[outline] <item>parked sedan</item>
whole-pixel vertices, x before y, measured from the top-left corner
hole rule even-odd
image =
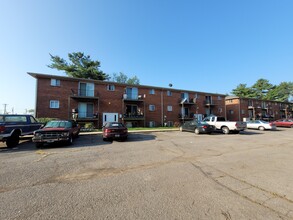
[[[262,120],[256,120],[252,121],[247,121],[247,128],[250,129],[257,129],[262,131],[267,130],[274,130],[276,129],[276,125],[275,124],[271,122],[267,122]]]
[[[194,120],[192,121],[187,121],[180,127],[180,131],[187,131],[194,132],[196,134],[205,133],[210,134],[215,130],[215,126],[211,125],[208,124],[208,123],[201,121],[203,122],[199,122]]]
[[[286,127],[293,128],[293,119],[281,119],[273,122],[275,123],[274,124],[278,127]]]
[[[69,145],[73,143],[73,138],[78,136],[80,131],[80,127],[75,121],[71,120],[53,120],[55,121],[50,121],[41,129],[35,131],[33,136],[32,141],[35,142],[37,148],[41,147],[46,143],[63,142],[68,144]]]
[[[128,131],[127,127],[123,124],[118,122],[107,122],[103,127],[103,139],[104,141],[116,139],[117,140],[126,140],[128,136]]]

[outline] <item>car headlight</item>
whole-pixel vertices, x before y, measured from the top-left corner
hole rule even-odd
[[[61,135],[62,137],[66,137],[69,136],[69,132],[62,132]]]
[[[34,135],[36,137],[41,137],[43,135],[41,133],[37,132],[35,132]]]

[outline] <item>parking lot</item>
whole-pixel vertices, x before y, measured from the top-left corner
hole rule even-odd
[[[50,146],[40,150],[35,148],[34,144],[29,140],[23,140],[17,148],[7,149],[3,143],[0,144],[0,219],[293,219],[293,129],[280,128],[276,131],[266,131],[250,130],[237,134],[224,135],[219,133],[208,135],[196,135],[192,133],[179,131],[131,133],[127,142],[104,142],[100,134],[96,135],[81,135],[72,146]]]

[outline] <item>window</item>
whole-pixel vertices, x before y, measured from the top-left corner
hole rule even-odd
[[[234,111],[233,110],[229,110],[229,114],[232,114],[230,115],[234,114]]]
[[[170,112],[172,111],[172,106],[167,106],[167,111]]]
[[[94,115],[94,107],[93,103],[79,103],[78,108],[78,117],[81,118],[92,118]]]
[[[60,80],[58,79],[51,79],[51,86],[60,86]]]
[[[50,100],[50,108],[57,109],[59,108],[59,101],[57,100]]]
[[[150,94],[154,95],[155,94],[155,90],[154,89],[150,89],[149,91],[149,95]]]
[[[172,93],[169,89],[167,92],[167,96],[172,96]]]
[[[107,84],[107,90],[110,91],[115,91],[115,85],[113,85],[109,84],[108,86]]]
[[[155,105],[149,105],[149,110],[151,111],[155,111]]]
[[[181,98],[183,99],[187,98],[185,99],[189,100],[189,94],[185,92],[183,93],[181,93]]]
[[[218,96],[218,100],[222,100],[222,97],[220,96]]]
[[[27,118],[24,116],[6,116],[5,118],[5,122],[27,122]]]
[[[136,88],[126,88],[126,93],[127,99],[133,100],[137,100],[138,98],[138,89]]]
[[[30,119],[31,123],[38,123],[35,119],[34,117],[30,116]]]
[[[94,97],[94,83],[80,83],[79,86],[79,95],[82,96]]]
[[[245,114],[245,110],[241,110],[241,113],[244,114]]]
[[[218,108],[218,112],[221,113],[222,113],[222,108]]]

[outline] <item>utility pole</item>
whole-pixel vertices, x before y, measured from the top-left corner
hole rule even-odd
[[[3,104],[4,108],[4,114],[7,114],[6,109],[6,108],[8,104]]]

